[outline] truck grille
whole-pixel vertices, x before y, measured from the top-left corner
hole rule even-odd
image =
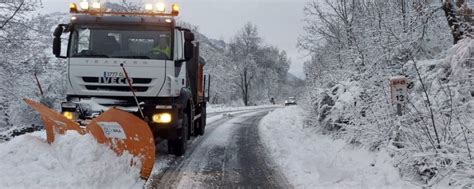
[[[91,85],[87,85],[85,86],[87,90],[105,91],[113,91],[126,92],[130,92],[130,87],[126,86],[103,86]],[[134,86],[133,88],[135,92],[146,92],[148,89],[148,87],[138,87]]]
[[[148,78],[131,78],[133,84],[150,84],[152,81],[152,79]],[[82,77],[83,81],[87,83],[99,83],[99,77]]]

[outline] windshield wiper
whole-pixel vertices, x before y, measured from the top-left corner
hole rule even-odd
[[[111,58],[125,58],[140,59],[150,59],[150,57],[146,56],[114,56]]]
[[[109,56],[102,54],[77,54],[72,57],[99,57],[108,58]]]

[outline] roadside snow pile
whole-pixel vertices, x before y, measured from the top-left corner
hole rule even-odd
[[[144,183],[139,178],[140,169],[137,167],[130,167],[130,161],[132,157],[130,154],[125,154],[119,157],[110,149],[106,146],[96,143],[95,139],[90,135],[81,136],[76,132],[70,131],[63,135],[57,137],[54,143],[50,145],[45,140],[44,132],[38,132],[13,138],[8,142],[0,144],[0,184],[1,188],[142,188]]]
[[[295,106],[282,109],[278,109],[272,112],[262,119],[259,128],[260,135],[271,156],[279,167],[295,188],[414,188],[416,187],[402,180],[399,175],[397,170],[392,165],[391,159],[387,153],[383,152],[374,153],[353,147],[343,140],[334,140],[327,136],[316,134],[313,128],[304,128],[303,124],[305,118],[304,111],[300,108]]]

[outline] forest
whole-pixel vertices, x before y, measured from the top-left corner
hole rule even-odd
[[[456,1],[445,0],[441,1],[420,0],[410,1],[405,0],[387,1],[365,0],[345,0],[337,1],[325,0],[323,1],[310,1],[304,9],[306,16],[305,34],[299,38],[299,47],[312,53],[312,59],[305,64],[307,101],[309,114],[307,121],[307,127],[316,127],[322,133],[346,140],[352,144],[376,151],[387,150],[394,158],[403,178],[424,187],[431,187],[447,176],[452,176],[449,185],[467,186],[470,182],[474,168],[472,157],[474,101],[473,80],[473,68],[474,42],[472,38],[472,12],[467,1],[460,0]],[[408,102],[402,105],[402,115],[397,117],[391,97],[389,84],[390,78],[401,75],[408,79]]]

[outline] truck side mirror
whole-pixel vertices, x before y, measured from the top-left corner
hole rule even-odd
[[[54,55],[58,58],[61,57],[61,36],[64,30],[63,26],[62,25],[58,25],[55,30],[53,34],[54,38],[53,41],[53,46],[52,51]]]
[[[59,37],[54,37],[53,42],[53,50],[52,48],[53,52],[52,50],[53,54],[57,57],[60,57],[61,53],[61,38]]]
[[[194,46],[192,42],[193,40],[194,42],[195,38],[194,34],[190,31],[184,31],[184,36],[185,40],[184,47],[184,57],[186,61],[187,61],[191,60],[194,56]]]
[[[207,103],[208,102],[210,101],[210,93],[211,79],[211,75],[207,75],[207,78],[206,76],[205,74],[204,77],[204,97]],[[206,78],[207,79],[207,83],[206,80]],[[206,90],[207,88],[207,91]],[[206,94],[207,93],[207,96]]]
[[[62,25],[58,25],[55,29],[54,33],[53,34],[54,37],[61,37],[62,33],[63,33],[64,29]]]
[[[194,46],[191,42],[187,41],[186,40],[184,47],[184,57],[186,61],[187,61],[191,60],[194,56]]]

